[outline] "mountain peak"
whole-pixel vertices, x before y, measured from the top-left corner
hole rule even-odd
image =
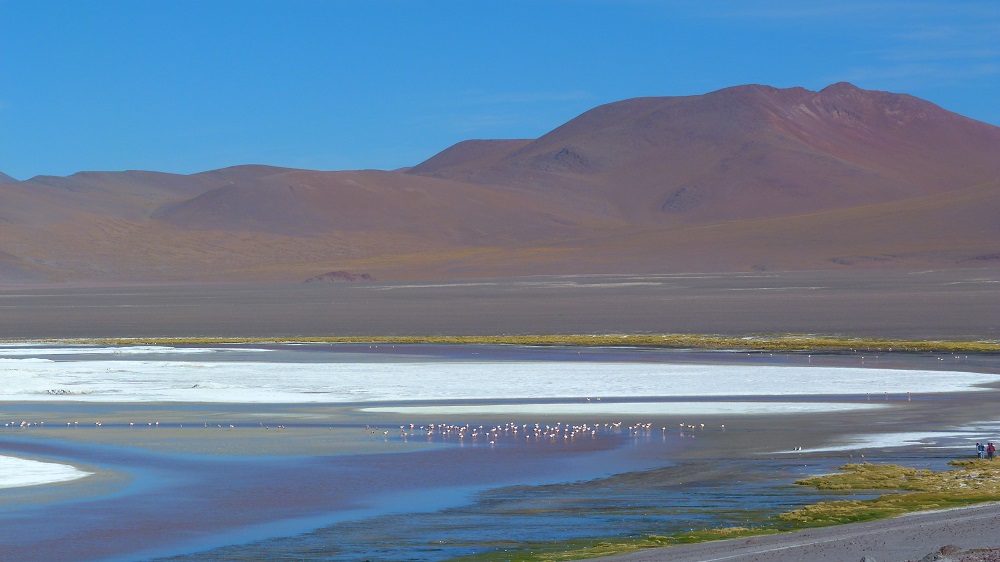
[[[19,181],[16,179],[2,172],[0,172],[0,183],[15,183]]]
[[[969,185],[996,177],[1000,167],[984,148],[998,145],[1000,129],[973,122],[909,95],[863,89],[848,82],[837,82],[817,92],[800,87],[780,88],[758,84],[735,86],[696,96],[634,98],[597,107],[511,152],[471,149],[490,145],[478,140],[475,145],[460,145],[413,170],[441,177],[560,194],[567,200],[613,202],[587,209],[621,215],[632,221],[668,222],[682,216],[687,220],[724,220],[811,212],[935,193],[954,185]],[[957,165],[964,157],[975,164]]]
[[[852,92],[859,92],[864,90],[850,83],[842,81],[830,85],[820,90],[820,93],[825,93],[836,94]]]

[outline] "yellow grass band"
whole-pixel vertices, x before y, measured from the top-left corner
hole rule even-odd
[[[251,337],[203,336],[179,337],[112,338],[35,340],[30,341],[48,343],[116,345],[193,345],[291,343],[332,343],[495,345],[610,347],[643,347],[677,349],[784,351],[919,352],[944,353],[981,353],[1000,352],[1000,340],[912,340],[805,335],[765,335],[731,336],[696,334],[581,334],[572,335],[542,334],[538,335],[444,335],[409,336],[373,335],[369,336]]]

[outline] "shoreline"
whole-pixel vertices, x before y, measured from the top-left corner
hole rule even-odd
[[[407,345],[530,347],[598,349],[642,349],[684,351],[716,351],[725,352],[819,354],[842,353],[905,353],[985,354],[1000,353],[1000,340],[987,338],[978,340],[958,339],[902,339],[815,335],[807,334],[724,336],[713,334],[624,334],[556,334],[481,336],[461,335],[439,336],[319,336],[297,337],[232,337],[226,336],[111,338],[50,338],[0,339],[0,347],[10,345],[47,345],[168,346],[243,345]]]
[[[551,334],[486,336],[470,335],[400,336],[383,335],[365,336],[253,337],[208,336],[188,337],[93,338],[11,339],[0,339],[0,345],[15,344],[111,345],[119,346],[168,345],[198,346],[203,345],[294,344],[368,344],[391,345],[470,345],[607,348],[643,348],[673,350],[716,351],[823,353],[843,352],[930,353],[1000,353],[1000,340],[986,338],[977,340],[963,339],[903,339],[797,334],[730,336],[711,334],[653,334],[621,333],[617,334]]]
[[[1000,518],[996,517],[1000,505],[998,501],[965,506],[908,513],[885,519],[769,534],[762,534],[637,551],[588,559],[611,562],[702,562],[709,560],[748,562],[763,560],[770,562],[800,562],[804,560],[853,560],[867,557],[882,562],[901,562],[921,559],[940,550],[947,545],[955,545],[960,551],[987,550],[994,552],[1000,544],[1000,540],[990,538],[1000,535]]]

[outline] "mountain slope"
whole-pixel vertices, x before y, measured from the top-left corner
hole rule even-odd
[[[149,172],[84,172],[65,177],[38,177],[19,182],[0,181],[0,282],[300,281],[332,272],[369,273],[381,280],[428,279],[567,273],[608,273],[887,267],[909,268],[1000,267],[1000,128],[960,116],[912,96],[863,90],[841,82],[817,92],[754,85],[729,88],[699,96],[630,99],[594,108],[537,139],[464,141],[411,168],[395,171],[314,171],[251,165],[184,175]]]
[[[549,236],[585,218],[571,216],[554,205],[549,205],[530,197],[518,197],[479,186],[380,171],[328,172],[289,170],[279,174],[224,186],[178,203],[163,205],[150,216],[183,229],[268,232],[275,234],[314,235],[331,232],[360,232],[397,233],[465,244]]]
[[[523,148],[533,141],[529,139],[519,140],[481,140],[477,139],[462,141],[448,148],[416,166],[409,168],[408,173],[432,176],[438,176],[446,173],[450,176],[455,176],[459,170],[464,170],[468,173],[473,174],[482,166],[486,166]]]
[[[848,84],[836,84],[816,93],[800,88],[782,90],[763,86],[739,86],[700,96],[632,99],[595,108],[510,154],[498,157],[472,175],[462,163],[435,169],[436,175],[534,191],[545,190],[556,196],[593,199],[596,209],[610,199],[621,217],[631,222],[659,223],[766,217],[894,200],[957,188],[1000,177],[1000,160],[995,157],[1000,141],[999,128],[970,120],[910,96],[862,90]],[[421,173],[422,166],[415,166],[410,173]]]

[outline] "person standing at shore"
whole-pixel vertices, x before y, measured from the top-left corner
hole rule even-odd
[[[991,462],[993,459],[996,448],[992,442],[989,442],[987,447],[986,450],[988,457],[988,458]]]
[[[985,452],[984,446],[980,443],[978,441],[976,445],[977,455],[979,459],[983,459],[984,457],[984,450]]]

